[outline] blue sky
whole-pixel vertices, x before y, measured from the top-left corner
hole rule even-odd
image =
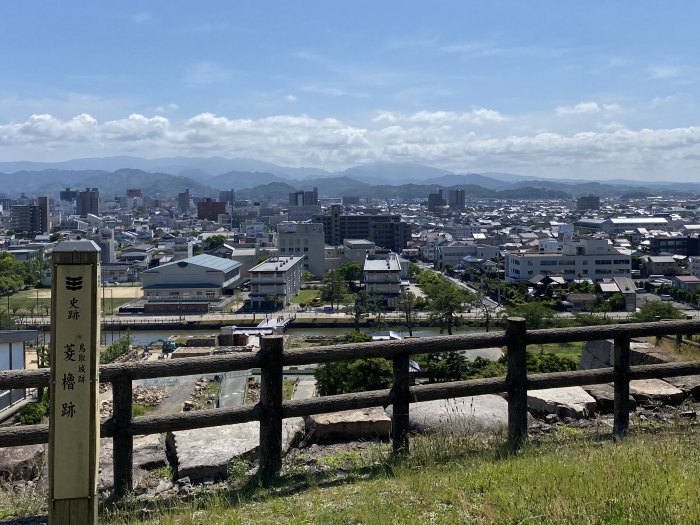
[[[615,178],[696,180],[700,154],[700,115],[696,100],[699,76],[697,23],[700,6],[690,2],[609,2],[587,3],[521,2],[364,2],[259,1],[43,2],[29,0],[0,5],[0,160],[62,160],[76,157],[130,154],[151,157],[170,155],[248,157],[289,165],[337,169],[372,161],[415,161],[459,171],[506,171],[534,175],[598,179]]]

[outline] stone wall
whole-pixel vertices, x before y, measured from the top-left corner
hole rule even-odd
[[[582,370],[589,369],[613,367],[614,363],[614,340],[596,340],[587,342],[584,346],[578,368]],[[630,366],[666,363],[673,360],[664,351],[645,341],[632,341],[630,344]]]

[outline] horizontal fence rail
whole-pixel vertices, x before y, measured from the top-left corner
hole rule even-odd
[[[527,436],[527,390],[612,383],[615,387],[613,436],[622,437],[629,431],[629,380],[700,375],[700,362],[686,362],[633,366],[629,365],[630,338],[675,335],[700,333],[700,321],[671,321],[558,329],[526,330],[524,319],[510,318],[505,332],[479,333],[384,342],[324,346],[283,351],[282,336],[263,337],[260,352],[136,363],[109,364],[100,367],[100,382],[113,384],[113,416],[100,424],[100,436],[114,439],[113,455],[115,496],[122,496],[133,489],[133,436],[260,421],[260,473],[264,480],[276,475],[281,467],[282,419],[348,410],[392,406],[392,442],[396,453],[408,448],[408,417],[410,403],[478,395],[507,393],[509,408],[508,434],[511,445],[518,446]],[[160,415],[132,416],[132,384],[134,380],[246,370],[261,368],[261,400],[257,405]],[[282,402],[283,367],[343,361],[363,358],[386,358],[394,361],[393,389],[345,394]],[[508,348],[508,374],[503,377],[412,386],[408,385],[408,359],[410,355],[504,346]],[[528,375],[525,367],[526,345],[613,339],[615,364],[610,368]],[[49,435],[48,424],[0,428],[0,447],[47,443]],[[48,369],[0,372],[0,390],[48,387],[50,375]]]

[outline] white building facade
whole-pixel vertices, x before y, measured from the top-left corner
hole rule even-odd
[[[277,228],[277,247],[279,256],[295,256],[304,258],[303,267],[317,278],[324,276],[325,246],[323,224],[318,223],[281,222]]]
[[[304,269],[304,256],[277,256],[269,259],[255,266],[249,270],[250,278],[250,291],[249,296],[252,309],[268,309],[290,304],[291,298],[297,294],[301,288],[302,276]]]
[[[505,258],[505,273],[507,281],[527,281],[539,274],[546,275],[560,275],[567,280],[573,280],[578,278],[591,279],[595,281],[617,277],[631,277],[631,256],[622,253],[605,239],[583,239],[562,243],[562,252],[538,252],[508,253]]]

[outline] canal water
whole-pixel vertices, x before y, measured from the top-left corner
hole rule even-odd
[[[130,332],[135,345],[142,346],[163,339],[167,339],[172,336],[179,337],[186,337],[190,336],[199,337],[213,336],[221,332],[217,329],[193,330],[171,330],[135,330]],[[299,336],[325,336],[329,337],[340,336],[348,332],[349,328],[289,328],[285,334]],[[106,329],[102,331],[101,340],[102,344],[110,344],[126,334],[126,331]],[[413,331],[413,337],[428,337],[441,335],[439,327],[419,327]],[[50,342],[50,332],[39,332],[38,343]],[[408,336],[408,331],[391,330],[403,336]],[[375,330],[362,330],[366,333],[372,334]],[[456,330],[455,334],[465,333],[465,330]],[[469,331],[481,330],[473,328]]]

